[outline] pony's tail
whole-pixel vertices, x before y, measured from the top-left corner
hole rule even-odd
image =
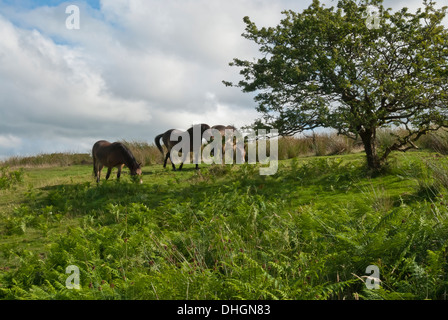
[[[94,155],[92,155],[93,161],[93,176],[96,177],[96,159]]]
[[[163,134],[164,133],[157,135],[155,138],[155,143],[159,151],[161,152],[163,158],[164,154],[163,149],[160,143],[160,139],[162,138]]]

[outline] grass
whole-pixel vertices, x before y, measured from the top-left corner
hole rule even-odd
[[[447,160],[435,152],[422,151],[393,155],[387,168],[380,176],[370,176],[365,169],[363,152],[315,157],[309,154],[280,161],[278,172],[271,176],[259,176],[257,166],[203,165],[198,173],[190,164],[181,173],[165,169],[159,164],[146,164],[143,168],[143,185],[133,184],[126,168],[119,183],[113,173],[109,181],[94,182],[91,165],[83,164],[12,167],[3,170],[8,174],[16,172],[21,176],[0,191],[0,299],[400,299],[444,299],[448,283],[446,253],[448,233],[448,195],[445,175]],[[65,267],[76,264],[80,270],[81,290],[70,290],[65,287]],[[367,290],[365,283],[365,268],[373,264],[380,268],[381,289]]]

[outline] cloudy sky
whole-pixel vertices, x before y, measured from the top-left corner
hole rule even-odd
[[[225,87],[221,80],[234,81],[239,80],[238,69],[227,65],[234,58],[251,59],[258,56],[257,46],[241,36],[245,26],[241,18],[248,16],[259,26],[276,26],[282,17],[281,11],[287,9],[300,11],[309,6],[312,0],[108,0],[62,1],[54,0],[22,1],[0,0],[0,159],[14,155],[22,156],[45,152],[89,152],[94,142],[100,139],[115,141],[123,139],[152,142],[156,135],[170,128],[186,129],[196,123],[245,125],[253,122],[257,115],[252,97],[236,88]],[[66,21],[71,15],[65,11],[70,4],[79,7],[79,29],[68,29]],[[394,9],[403,7],[416,8],[421,6],[421,0],[387,1],[383,4]],[[326,0],[327,5],[336,5],[334,1]]]

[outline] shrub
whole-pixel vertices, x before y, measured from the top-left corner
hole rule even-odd
[[[0,167],[0,190],[3,189],[9,189],[18,184],[19,184],[23,183],[24,179],[24,170],[22,169],[14,170],[10,170],[10,168],[8,167]]]

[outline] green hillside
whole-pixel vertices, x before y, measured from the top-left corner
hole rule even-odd
[[[278,172],[271,176],[261,176],[256,165],[201,166],[200,173],[188,164],[182,172],[165,171],[159,163],[143,167],[143,185],[132,183],[126,167],[119,183],[113,173],[110,180],[95,184],[90,164],[81,165],[15,168],[3,166],[0,183],[0,299],[336,299],[444,299],[448,283],[447,275],[448,203],[448,163],[444,156],[428,152],[414,152],[393,155],[387,168],[379,176],[371,176],[365,169],[364,153],[319,157],[302,157],[280,161]],[[380,282],[380,289],[368,289],[366,285],[366,268],[370,265],[378,266]],[[66,267],[76,265],[80,271],[80,289],[68,289]]]

